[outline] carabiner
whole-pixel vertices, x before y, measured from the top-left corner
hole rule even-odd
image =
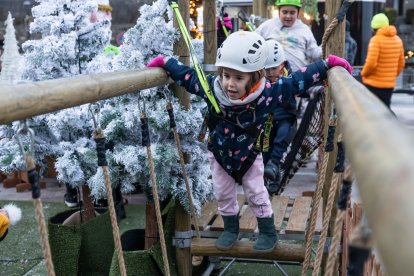
[[[25,120],[20,122],[20,126],[18,130],[14,136],[13,137],[13,138],[17,143],[23,156],[24,156],[27,154],[25,150],[22,142],[19,136],[22,135],[29,135],[30,139],[30,146],[28,151],[27,152],[32,156],[34,156],[34,133],[33,129],[29,128],[27,124],[27,120]]]
[[[100,107],[98,103],[93,103],[89,104],[88,111],[90,112],[93,122],[95,130],[100,128],[100,122],[99,117],[100,111]]]

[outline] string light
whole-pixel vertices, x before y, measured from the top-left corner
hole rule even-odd
[[[410,50],[407,52],[407,56],[406,54],[405,59],[407,59],[413,57],[414,53],[414,52]]]

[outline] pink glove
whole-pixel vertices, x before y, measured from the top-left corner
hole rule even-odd
[[[333,55],[329,55],[327,63],[330,68],[337,66],[338,66],[345,68],[351,75],[352,73],[352,66],[344,59],[340,57]]]
[[[149,61],[147,65],[145,65],[149,68],[154,67],[159,67],[163,68],[165,65],[164,57],[162,55],[158,55],[158,56]]]

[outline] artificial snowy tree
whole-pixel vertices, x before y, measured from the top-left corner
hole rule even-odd
[[[141,112],[137,105],[146,106],[146,114],[149,120],[149,126],[151,137],[151,142],[159,195],[162,200],[170,196],[180,199],[181,204],[190,211],[187,193],[184,184],[176,146],[170,130],[166,105],[171,91],[166,87],[143,90],[136,94],[132,94],[106,101],[106,106],[103,107],[101,123],[106,135],[115,145],[112,152],[116,164],[121,168],[119,177],[125,181],[134,179],[144,185],[144,190],[148,190],[150,185],[149,171],[145,147],[140,146],[141,138],[139,116]],[[177,30],[172,27],[172,12],[166,0],[159,0],[150,5],[145,5],[140,8],[140,15],[135,26],[125,32],[119,55],[110,57],[102,54],[88,64],[88,70],[95,73],[99,67],[107,71],[119,71],[123,70],[145,68],[145,63],[157,55],[172,56],[173,43],[178,37]],[[209,170],[206,155],[206,146],[197,141],[198,130],[196,126],[200,126],[203,118],[199,110],[192,107],[188,110],[184,110],[176,99],[172,99],[178,131],[184,151],[191,154],[191,162],[187,165],[187,169],[192,190],[195,207],[199,212],[202,204],[212,196],[212,189],[209,179]],[[100,184],[95,177],[90,183],[92,187]],[[118,111],[110,110],[108,106],[114,106]],[[126,173],[129,177],[125,178]]]
[[[2,69],[0,73],[0,84],[11,84],[20,79],[20,74],[22,57],[19,53],[19,49],[17,43],[15,35],[15,29],[13,23],[13,19],[9,11],[7,19],[5,22],[6,29],[4,37],[4,51],[0,59],[2,65]]]

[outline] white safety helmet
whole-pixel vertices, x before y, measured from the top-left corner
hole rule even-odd
[[[243,72],[255,72],[264,69],[266,60],[268,55],[268,49],[264,38],[255,32],[238,31],[229,35],[217,51],[216,66],[219,67],[224,67],[234,69]]]
[[[283,47],[280,43],[275,40],[267,40],[266,43],[269,50],[269,54],[266,61],[265,68],[266,69],[267,69],[280,66],[282,63],[286,61],[286,59],[284,53]]]

